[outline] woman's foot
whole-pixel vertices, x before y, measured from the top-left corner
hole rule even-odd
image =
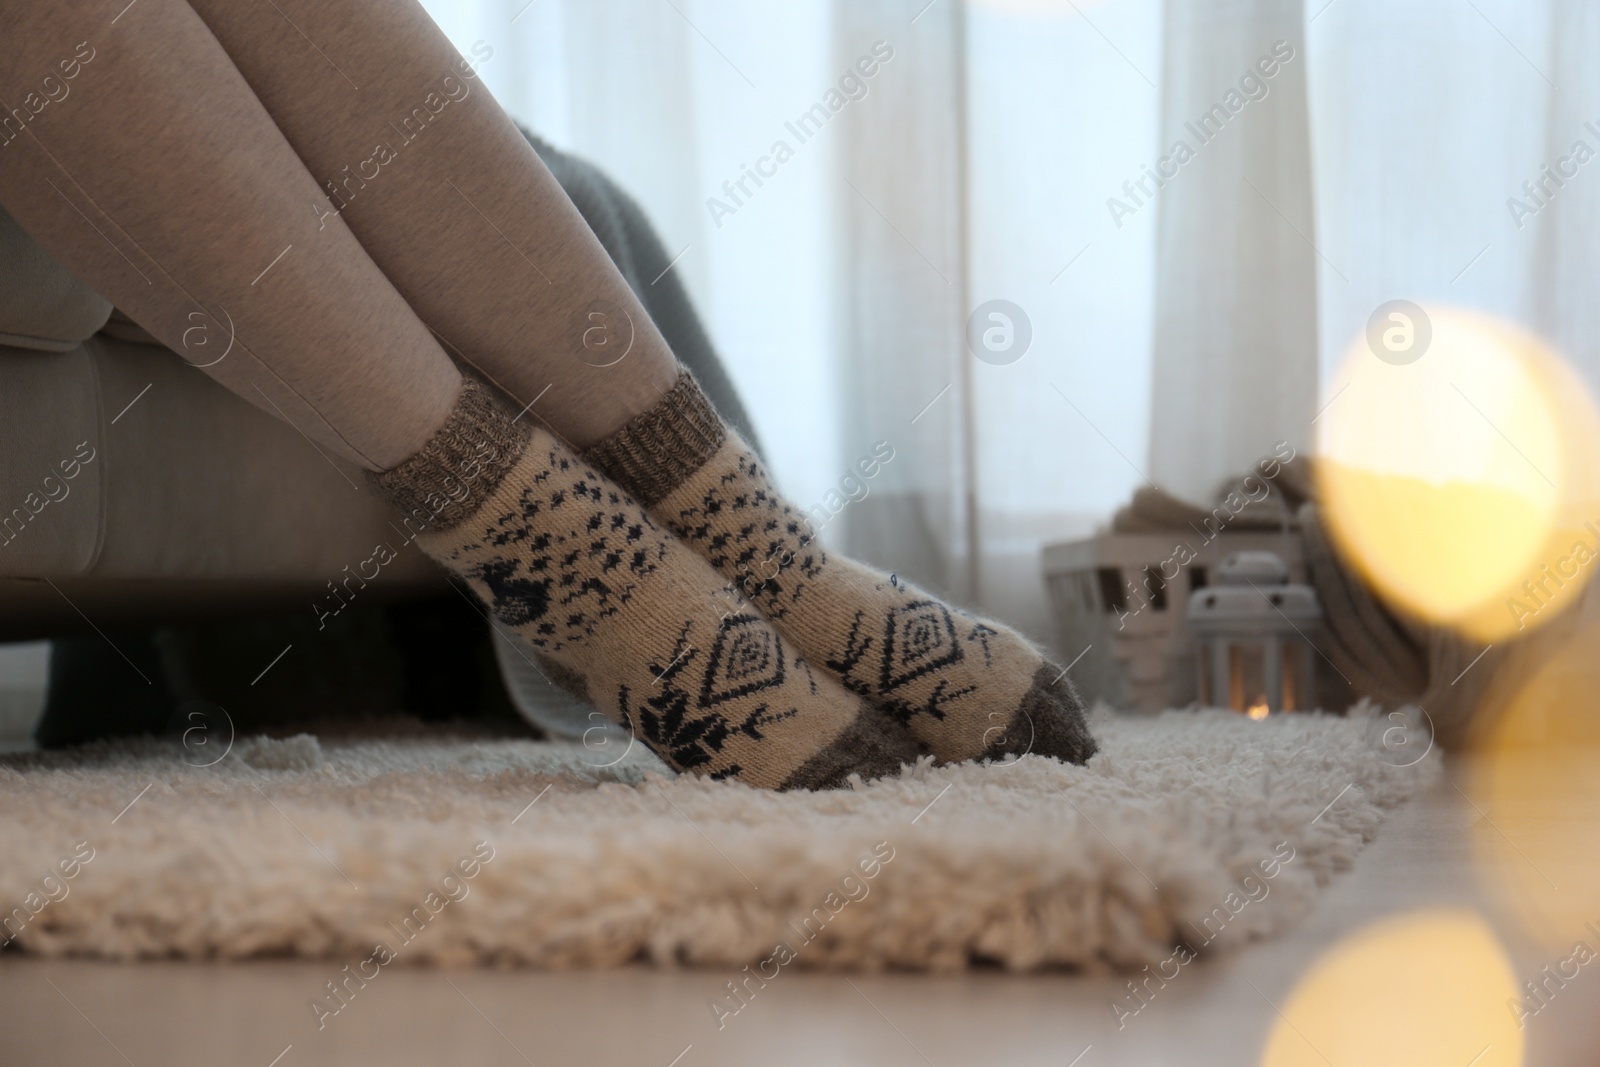
[[[869,778],[893,773],[916,757],[916,746],[903,729],[811,665],[765,620],[730,596],[726,583],[701,558],[662,529],[626,494],[543,429],[517,425],[489,388],[468,379],[447,423],[418,455],[373,479],[422,533],[416,538],[427,553],[461,578],[561,676],[552,679],[576,691],[622,724],[676,770],[770,788],[826,788],[844,784],[852,773]]]
[[[823,550],[803,512],[781,498],[750,448],[723,425],[688,373],[653,407],[592,449],[588,455],[743,592],[809,659],[906,726],[940,762],[1036,753],[1082,764],[1098,749],[1084,722],[1083,708],[1065,675],[1032,644],[1002,624],[973,616],[895,577]]]

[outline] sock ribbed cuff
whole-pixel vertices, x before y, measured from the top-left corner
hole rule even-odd
[[[585,457],[627,490],[641,506],[649,507],[667,496],[695,472],[722,446],[727,432],[719,416],[690,373],[683,369],[675,385],[652,406],[588,451]]]
[[[518,426],[493,389],[470,377],[464,378],[458,400],[445,423],[418,453],[387,472],[369,472],[367,479],[408,517],[432,532],[447,530],[468,519],[495,490],[526,449],[530,434],[528,426]]]

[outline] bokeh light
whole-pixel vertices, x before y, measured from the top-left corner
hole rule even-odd
[[[1530,935],[1552,952],[1568,950],[1580,939],[1595,947],[1600,921],[1600,654],[1600,624],[1591,621],[1536,647],[1528,650],[1534,662],[1497,683],[1468,752],[1465,787],[1474,810],[1474,854],[1483,881],[1523,924]]]
[[[1278,1016],[1263,1055],[1261,1067],[1327,1067],[1328,1063],[1367,1067],[1519,1067],[1523,1059],[1523,1036],[1505,1005],[1516,994],[1516,981],[1504,952],[1488,925],[1474,912],[1460,909],[1438,909],[1405,914],[1372,925],[1335,946],[1300,980]]]
[[[1364,335],[1345,356],[1317,422],[1318,483],[1330,530],[1344,554],[1389,601],[1429,622],[1451,626],[1473,639],[1490,642],[1540,626],[1560,613],[1590,576],[1600,542],[1600,421],[1582,383],[1560,358],[1532,334],[1480,313],[1431,306],[1424,311],[1432,329],[1425,350],[1402,361],[1384,357]]]

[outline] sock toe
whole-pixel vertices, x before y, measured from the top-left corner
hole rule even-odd
[[[896,774],[903,765],[916,762],[919,753],[915,742],[907,730],[889,717],[869,706],[863,706],[862,714],[832,742],[809,759],[778,788],[783,790],[802,789],[815,791],[843,787],[851,774],[860,774],[864,781]]]
[[[990,739],[980,759],[1009,759],[1028,754],[1042,755],[1081,765],[1098,751],[1098,746],[1088,729],[1081,703],[1061,670],[1046,662],[1035,674],[1033,684],[1024,696],[1011,720],[1000,734]]]

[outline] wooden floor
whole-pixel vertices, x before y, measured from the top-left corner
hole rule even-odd
[[[1316,910],[1287,935],[1188,967],[1122,1029],[1108,1004],[1123,991],[1123,978],[1083,976],[1016,977],[990,972],[951,978],[783,973],[719,1031],[707,1005],[728,975],[707,971],[668,973],[640,968],[598,973],[385,971],[319,1033],[307,1001],[331,975],[325,964],[266,962],[245,965],[111,964],[0,958],[0,1065],[305,1067],[314,1064],[403,1064],[678,1067],[732,1064],[925,1065],[1011,1064],[1059,1067],[1255,1065],[1297,978],[1342,937],[1388,915],[1441,904],[1491,909],[1471,862],[1473,840],[1498,831],[1447,781],[1393,816],[1354,868],[1329,887]],[[1583,970],[1528,1026],[1526,1064],[1584,1067],[1600,1063],[1600,965]],[[1520,941],[1509,924],[1496,923],[1521,981],[1554,959]],[[1600,812],[1582,814],[1590,831],[1600,825]]]

